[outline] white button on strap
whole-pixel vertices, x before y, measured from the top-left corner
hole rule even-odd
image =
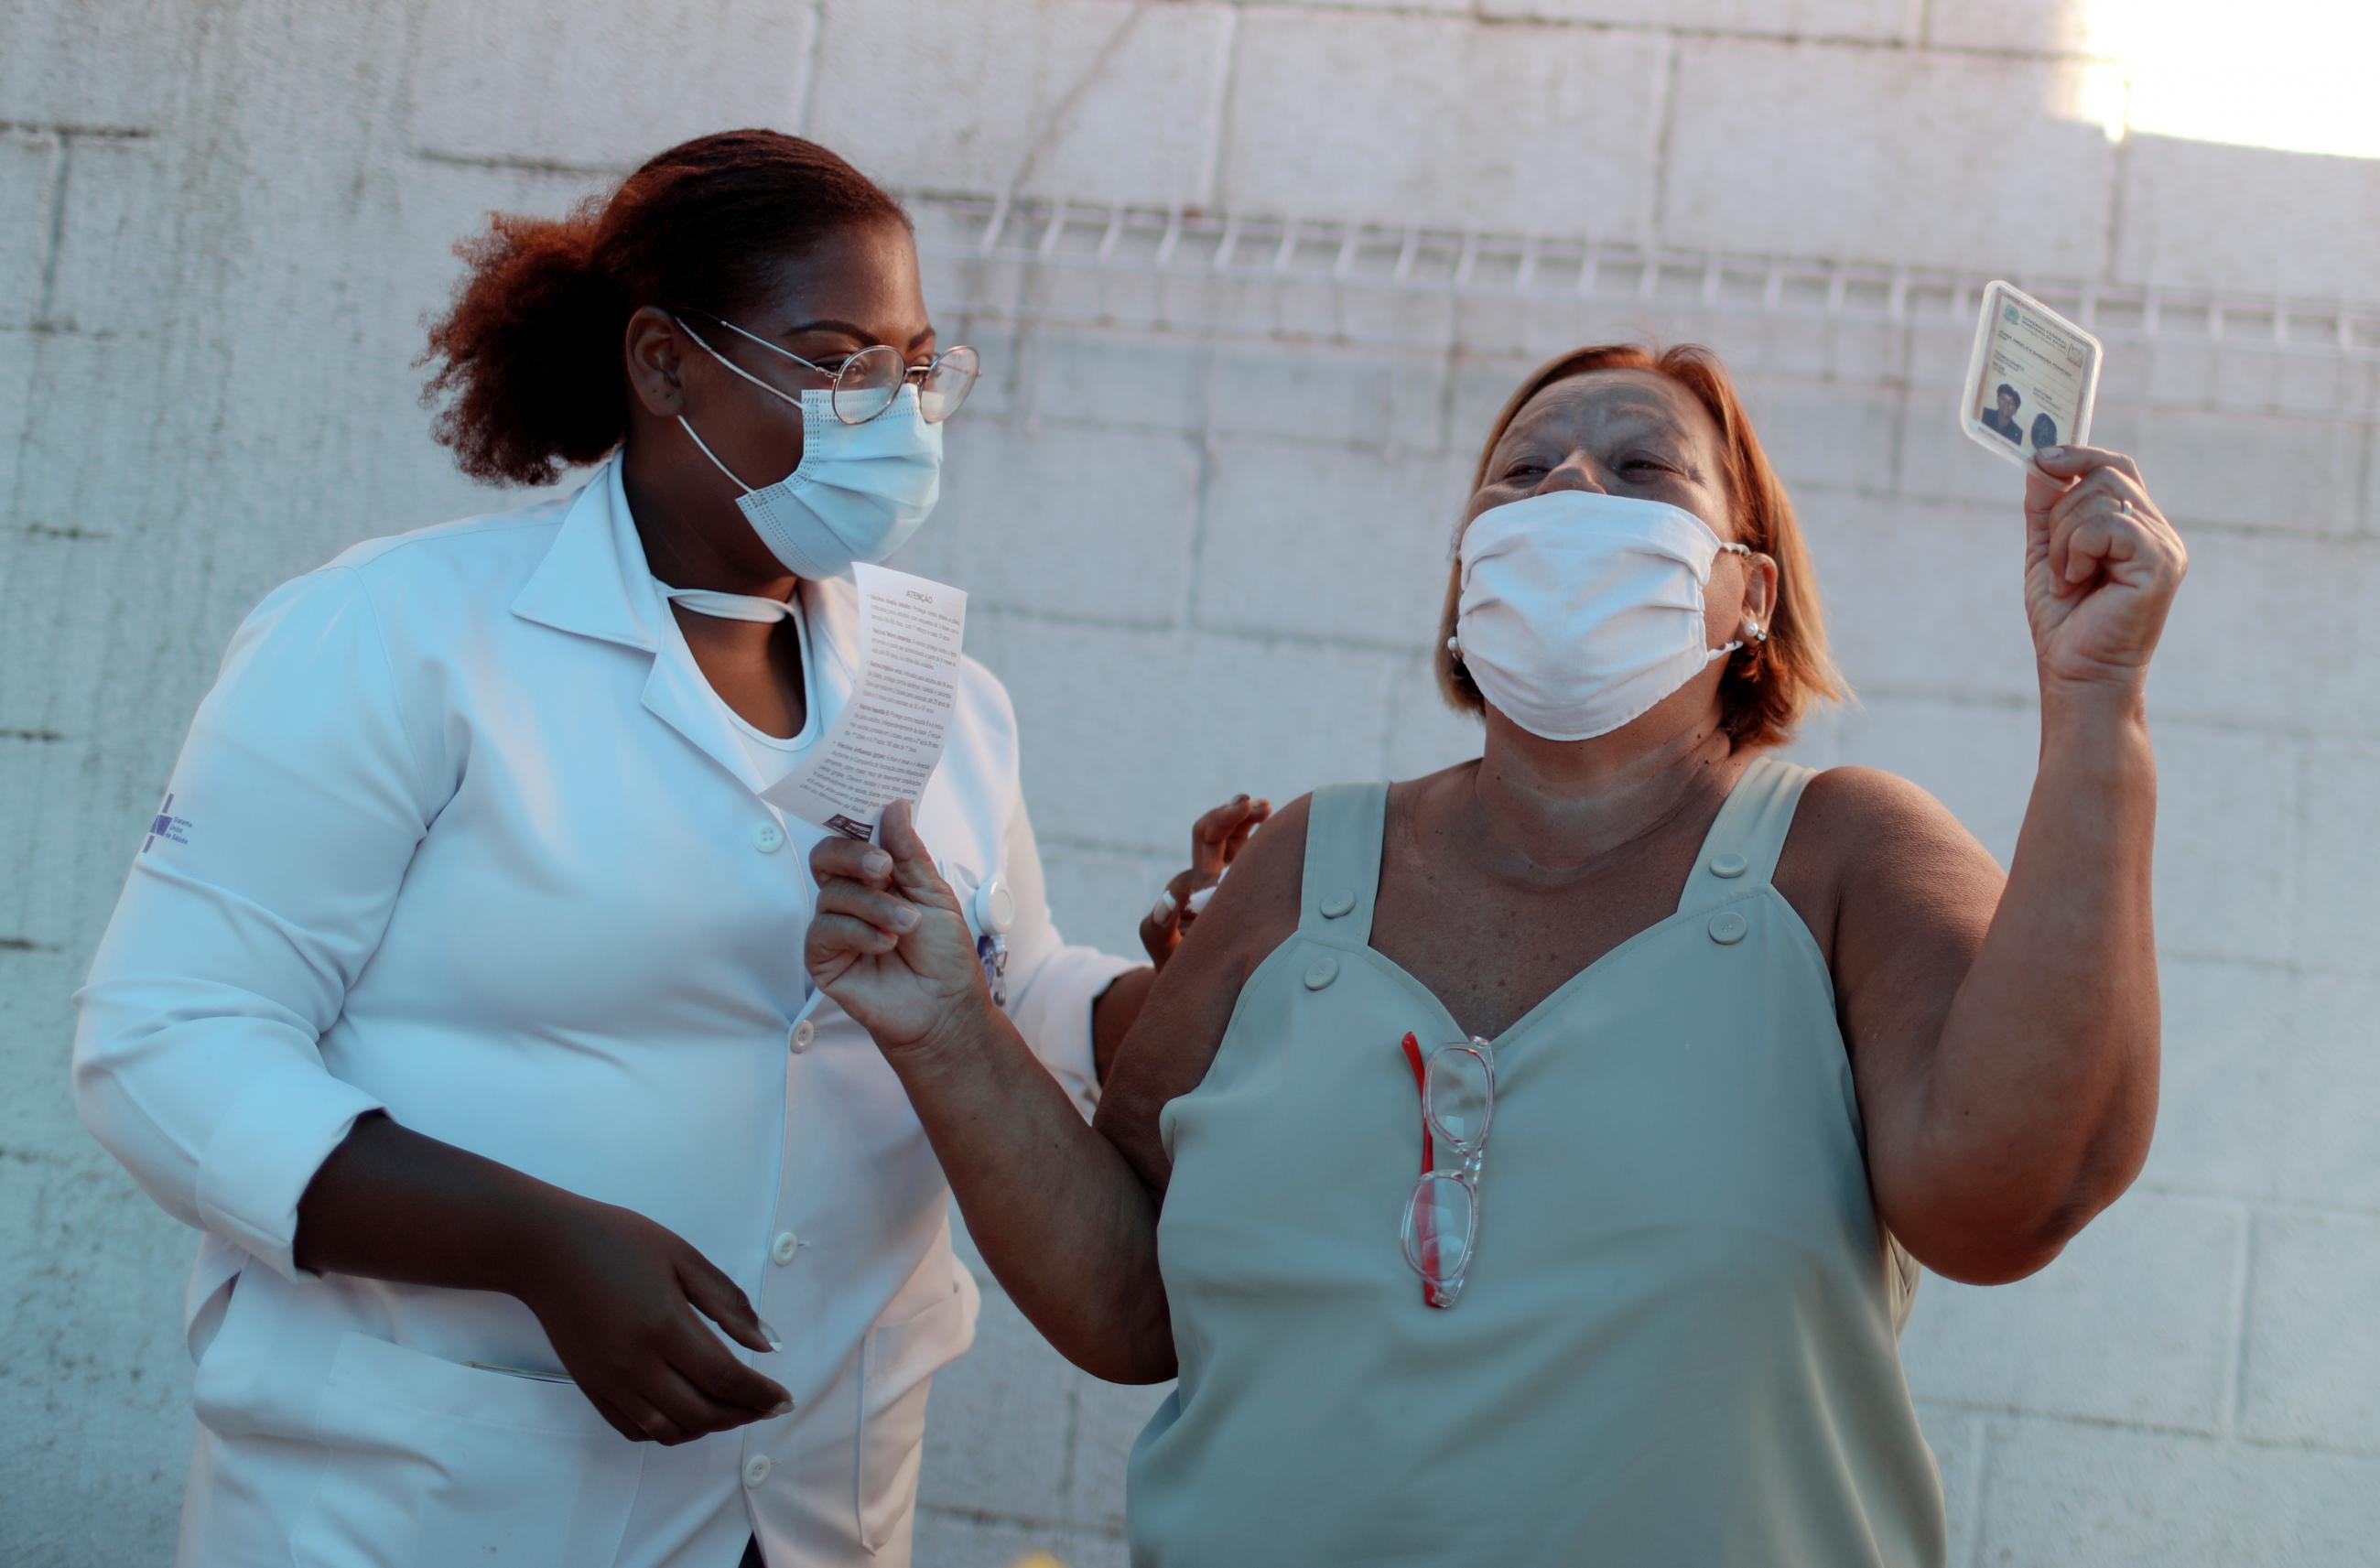
[[[806,1052],[813,1043],[816,1036],[816,1027],[809,1018],[802,1018],[792,1029],[789,1043],[791,1051],[795,1054]]]
[[[758,1489],[766,1481],[771,1467],[771,1460],[764,1454],[753,1454],[745,1464],[742,1474],[743,1482],[747,1489]]]
[[[1320,991],[1332,983],[1338,973],[1339,966],[1335,958],[1325,955],[1315,960],[1305,972],[1304,982],[1310,991]]]
[[[1712,940],[1721,944],[1732,944],[1741,941],[1748,930],[1748,923],[1743,916],[1730,909],[1713,915],[1706,929]]]
[[[1710,873],[1721,878],[1734,878],[1742,875],[1748,868],[1748,862],[1743,856],[1731,852],[1721,854],[1714,857],[1709,864]]]
[[[785,842],[785,833],[774,821],[765,821],[756,825],[752,832],[752,841],[756,849],[764,854],[774,854],[782,848]]]
[[[788,1231],[780,1233],[773,1240],[771,1249],[771,1258],[777,1266],[790,1265],[799,1249],[802,1242],[795,1233]]]
[[[1353,910],[1355,902],[1354,894],[1347,890],[1339,890],[1331,893],[1323,899],[1319,906],[1321,914],[1328,918],[1342,918]]]

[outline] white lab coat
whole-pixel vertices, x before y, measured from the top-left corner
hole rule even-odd
[[[827,1003],[799,1028],[814,829],[761,801],[727,711],[687,658],[631,522],[614,459],[574,498],[368,543],[273,592],[241,627],[191,732],[79,1001],[74,1083],[85,1122],[166,1209],[206,1233],[185,1301],[199,1428],[180,1541],[183,1564],[732,1568],[755,1532],[772,1568],[906,1564],[929,1377],[970,1343],[978,1297],[950,1246],[946,1185],[899,1085],[863,1030]],[[381,1108],[405,1125],[671,1227],[736,1280],[786,1345],[753,1360],[791,1392],[795,1413],[673,1449],[621,1440],[576,1389],[466,1367],[556,1367],[538,1320],[513,1297],[302,1272],[291,1258],[298,1197],[358,1115]],[[969,661],[944,757],[919,806],[922,833],[961,884],[1002,874],[1017,898],[1007,980],[1012,1015],[1062,1083],[1091,1101],[1090,1008],[1125,962],[1060,942],[1020,793],[1014,716],[997,679]],[[853,686],[857,617],[847,583],[805,584],[814,700],[830,722]]]

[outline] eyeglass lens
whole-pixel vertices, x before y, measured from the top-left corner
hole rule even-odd
[[[1469,1185],[1448,1173],[1424,1177],[1415,1191],[1404,1235],[1407,1262],[1431,1282],[1448,1284],[1461,1278],[1468,1265],[1475,1232],[1476,1208]]]
[[[1493,1093],[1488,1060],[1476,1048],[1451,1045],[1433,1053],[1427,1065],[1427,1110],[1434,1133],[1467,1153],[1483,1143],[1492,1113]]]
[[[833,382],[832,407],[839,419],[847,424],[866,423],[892,406],[906,375],[906,365],[897,350],[879,344],[861,350],[844,361]]]
[[[938,357],[920,384],[920,413],[927,423],[937,424],[948,419],[964,403],[979,374],[979,360],[976,350],[964,345],[953,346]]]

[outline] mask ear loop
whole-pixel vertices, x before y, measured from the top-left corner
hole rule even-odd
[[[798,409],[804,408],[801,402],[747,371],[719,353],[680,317],[673,314],[671,320],[685,333],[724,368]],[[742,481],[708,446],[681,412],[675,419],[704,456],[747,495],[757,493],[756,489]]]
[[[747,495],[757,493],[753,487],[747,485],[721,461],[702,440],[684,416],[676,416],[677,421],[700,451],[726,477]]]

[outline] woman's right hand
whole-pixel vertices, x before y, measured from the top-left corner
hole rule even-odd
[[[808,927],[804,960],[811,978],[891,1055],[917,1047],[953,1027],[997,1011],[958,898],[939,873],[916,827],[911,804],[897,801],[883,813],[880,847],[842,837],[828,837],[812,850],[811,868],[819,888],[818,912]]]
[[[535,1243],[522,1258],[524,1281],[514,1293],[537,1315],[563,1365],[603,1417],[625,1438],[674,1445],[784,1413],[793,1408],[785,1389],[739,1360],[703,1319],[712,1320],[736,1342],[759,1353],[779,1348],[740,1289],[690,1244],[665,1227],[625,1209],[572,1197],[541,1220]]]

